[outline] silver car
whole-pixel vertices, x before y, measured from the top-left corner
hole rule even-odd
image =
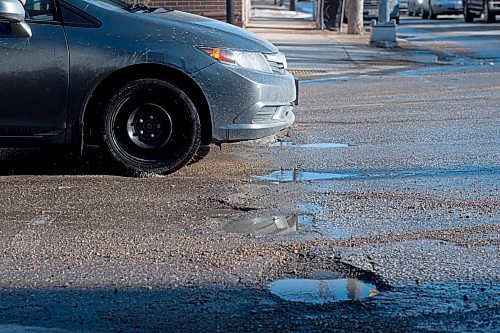
[[[423,0],[422,7],[422,18],[425,19],[429,18],[430,19],[436,19],[438,15],[460,15],[463,13],[463,9],[462,0]]]
[[[18,145],[37,146],[44,144],[68,145],[81,153],[86,145],[100,144],[115,163],[130,172],[170,173],[187,164],[202,144],[255,139],[274,134],[294,123],[293,105],[297,97],[297,85],[286,69],[286,58],[271,43],[238,27],[187,13],[112,0],[28,0],[22,4],[17,0],[0,0],[0,144],[4,146]]]
[[[419,16],[421,13],[423,0],[408,0],[408,15],[411,16]]]

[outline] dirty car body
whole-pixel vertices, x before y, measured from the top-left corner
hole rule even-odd
[[[271,135],[291,125],[294,121],[293,102],[297,96],[295,81],[286,70],[286,59],[272,44],[240,28],[210,19],[178,11],[129,4],[116,0],[27,0],[25,21],[7,15],[10,9],[3,9],[0,18],[0,141],[3,146],[17,145],[66,144],[81,150],[86,145],[100,144],[121,167],[128,171],[163,173],[173,172],[189,162],[201,144],[247,140]],[[0,0],[3,8],[11,8],[18,0]]]

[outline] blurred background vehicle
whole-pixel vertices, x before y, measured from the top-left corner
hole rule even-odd
[[[465,22],[469,23],[473,22],[473,18],[479,18],[483,12],[484,14],[484,19],[486,23],[492,23],[496,21],[496,15],[500,15],[500,1],[482,0],[463,0],[463,6],[464,10],[463,15],[464,13]]]
[[[407,14],[408,14],[409,2],[409,0],[399,0],[399,9],[400,13]]]
[[[438,15],[459,15],[463,14],[463,9],[462,0],[423,0],[422,7],[422,19],[436,19]]]
[[[408,0],[408,15],[411,16],[419,16],[421,15],[422,7],[423,0]]]

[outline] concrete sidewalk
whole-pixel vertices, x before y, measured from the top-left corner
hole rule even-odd
[[[286,54],[290,72],[299,78],[304,79],[338,76],[347,76],[396,71],[415,68],[425,65],[438,64],[438,58],[432,51],[421,49],[403,40],[399,40],[399,47],[388,49],[372,47],[369,42],[369,26],[365,35],[349,35],[344,32],[317,30],[311,14],[289,11],[284,8],[273,5],[274,0],[262,0],[253,6],[251,19],[246,29],[262,36],[276,45],[280,50]]]

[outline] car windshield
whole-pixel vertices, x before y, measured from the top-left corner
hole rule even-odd
[[[109,8],[110,7],[117,9],[121,9],[128,10],[128,9],[130,6],[131,5],[127,3],[120,0],[86,0],[91,3],[95,3],[99,5],[104,6]]]
[[[149,12],[151,9],[147,6],[142,4],[136,3],[132,4],[119,0],[86,0],[99,6],[104,7],[111,9],[115,9],[125,10],[131,12],[136,12],[140,11],[145,12]]]

